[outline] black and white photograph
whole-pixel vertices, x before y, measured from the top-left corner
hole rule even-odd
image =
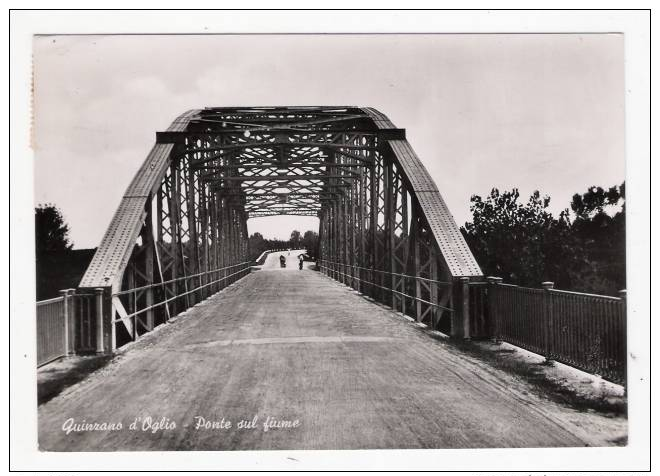
[[[327,20],[355,15],[347,32],[297,20],[297,12],[259,13],[170,11],[163,22],[150,24],[148,12],[75,12],[39,16],[21,37],[30,49],[20,60],[28,72],[25,137],[30,152],[22,151],[24,189],[13,196],[12,221],[19,215],[27,235],[10,245],[29,258],[20,298],[12,276],[11,300],[29,313],[19,318],[10,305],[12,377],[26,383],[11,390],[35,431],[15,441],[39,458],[93,454],[186,456],[185,461],[262,453],[296,462],[320,450],[453,450],[451,469],[470,469],[485,448],[522,455],[534,464],[534,450],[580,449],[590,456],[627,454],[648,435],[628,420],[648,422],[649,325],[648,274],[648,166],[648,124],[636,109],[649,79],[628,69],[648,58],[631,55],[630,46],[650,38],[615,29],[618,20],[648,27],[649,12],[494,12],[494,17],[519,21],[520,28],[469,28],[470,12],[451,28],[437,26],[458,12],[387,12],[390,28],[358,24],[378,12],[328,12]],[[525,31],[525,19],[558,19],[566,21]],[[292,20],[275,31],[264,26],[270,17],[285,15]],[[93,469],[92,458],[79,461],[66,469]],[[36,12],[12,12],[24,27]],[[546,456],[536,461],[557,468],[562,459]],[[571,22],[582,19],[596,26],[570,29]],[[501,469],[516,455],[489,462]],[[426,468],[444,469],[439,455]],[[89,29],[80,14],[99,19]],[[632,230],[631,217],[647,229]]]

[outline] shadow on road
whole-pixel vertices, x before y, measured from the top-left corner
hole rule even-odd
[[[91,355],[89,356],[74,356],[62,359],[47,365],[38,370],[38,386],[37,390],[38,398],[38,405],[42,405],[61,393],[64,389],[81,381],[92,373],[108,364],[112,360],[112,355]]]

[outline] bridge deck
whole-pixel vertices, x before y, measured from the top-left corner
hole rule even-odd
[[[398,316],[315,271],[298,271],[293,255],[282,272],[271,256],[264,269],[252,274],[188,312],[173,323],[140,340],[107,367],[39,408],[40,449],[89,451],[122,450],[319,449],[584,446],[585,441],[543,412],[538,399],[522,397],[509,391],[503,380],[481,363],[468,358],[448,344],[432,338]],[[60,428],[68,417],[78,422],[123,422],[122,431],[93,431],[67,434]],[[128,429],[136,416],[176,421],[177,429],[154,432]],[[301,421],[297,428],[263,431],[263,422],[268,417]],[[195,429],[196,415],[211,420],[232,420],[232,429]],[[240,419],[251,419],[258,414],[257,429],[236,429]]]

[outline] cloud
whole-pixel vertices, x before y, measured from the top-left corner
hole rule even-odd
[[[486,193],[494,186],[539,189],[553,197],[552,205],[563,209],[572,194],[594,184],[608,186],[624,180],[623,109],[623,43],[621,35],[307,35],[252,36],[248,35],[201,36],[77,36],[36,38],[34,43],[36,136],[35,185],[38,199],[63,203],[77,246],[95,246],[111,218],[116,202],[153,145],[156,131],[165,129],[176,116],[188,109],[208,106],[333,104],[374,106],[388,115],[397,126],[405,128],[412,146],[426,165],[459,224],[469,218],[469,195]]]

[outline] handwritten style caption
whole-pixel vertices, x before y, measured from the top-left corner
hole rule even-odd
[[[126,430],[130,431],[155,433],[176,430],[179,426],[176,421],[167,417],[154,418],[150,416],[136,417],[127,425],[121,421],[110,422],[106,421],[88,421],[84,419],[77,422],[73,417],[65,420],[61,429],[67,434],[99,431],[104,432],[121,431]],[[202,416],[195,416],[191,423],[182,425],[184,429],[190,426],[197,431],[258,430],[265,432],[272,430],[287,430],[299,428],[301,424],[299,419],[292,420],[275,418],[267,415],[262,421],[258,415],[254,415],[251,419],[242,419],[234,421],[223,417],[219,420],[209,419]]]

